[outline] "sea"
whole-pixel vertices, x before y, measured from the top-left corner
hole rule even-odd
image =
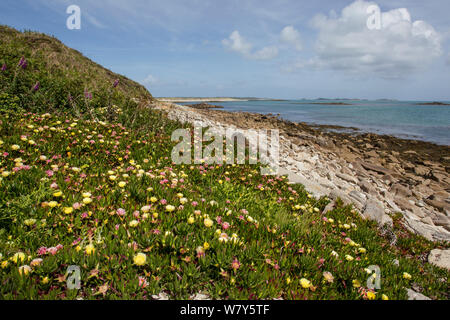
[[[244,101],[210,102],[224,107],[222,110],[234,112],[242,111],[265,114],[279,114],[281,118],[290,121],[321,125],[332,125],[356,128],[362,133],[367,132],[390,135],[402,138],[426,141],[441,145],[450,145],[450,105],[424,105],[427,101],[365,100],[338,100],[318,99],[316,100],[254,100]],[[197,102],[187,102],[183,105],[193,104]],[[344,128],[337,131],[352,131]],[[342,105],[336,105],[332,103],[342,103]],[[449,102],[441,102],[449,104]]]

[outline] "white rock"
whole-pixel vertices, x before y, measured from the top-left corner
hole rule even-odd
[[[435,249],[430,252],[430,253],[428,257],[428,262],[441,268],[446,268],[444,269],[450,270],[450,249],[445,250]]]

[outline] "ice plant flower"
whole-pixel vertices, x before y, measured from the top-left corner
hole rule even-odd
[[[94,245],[90,244],[86,246],[85,249],[85,253],[88,255],[90,255],[94,253],[95,252],[95,248]]]
[[[26,256],[25,255],[23,252],[18,252],[15,254],[14,255],[11,260],[15,263],[17,263],[20,259],[20,262],[23,262],[24,261]]]
[[[19,267],[18,271],[21,276],[23,275],[27,275],[32,271],[31,267],[27,265],[22,265],[24,266]]]
[[[333,283],[334,279],[333,275],[329,272],[325,271],[327,272],[323,272],[323,275],[325,279],[328,283]]]
[[[300,280],[300,284],[302,287],[303,288],[307,289],[311,287],[311,282],[308,280],[304,278],[301,278]]]
[[[231,266],[233,270],[237,270],[239,269],[241,265],[237,258],[234,258],[232,262]]]
[[[412,278],[412,277],[409,273],[405,272],[403,274],[403,278],[407,280],[411,280]]]
[[[139,266],[143,266],[146,262],[147,256],[146,258],[146,254],[142,253],[138,253],[133,257],[133,261],[135,265]]]
[[[209,218],[205,218],[204,221],[204,225],[209,228],[210,227],[213,225],[213,220],[212,220]]]
[[[166,211],[169,212],[173,212],[175,209],[176,208],[172,205],[167,205],[166,207]]]

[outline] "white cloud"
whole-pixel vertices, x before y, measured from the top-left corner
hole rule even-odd
[[[156,85],[154,84],[158,83],[158,79],[152,75],[150,74],[144,79],[143,83],[147,85]]]
[[[441,47],[441,37],[430,24],[420,20],[412,22],[409,11],[405,8],[397,9],[381,13],[381,29],[368,29],[367,22],[370,15],[367,10],[370,5],[376,5],[375,3],[362,0],[358,0],[343,9],[340,15],[332,15],[328,17],[324,15],[316,15],[312,21],[312,26],[318,30],[318,38],[315,47],[317,55],[307,62],[298,62],[291,68],[300,68],[305,66],[337,70],[358,74],[376,75],[388,78],[399,77],[417,70],[427,65],[442,54]]]
[[[269,47],[265,47],[258,51],[253,54],[252,53],[252,58],[255,59],[262,60],[266,60],[275,58],[278,54],[278,48],[274,46],[267,46]]]
[[[250,54],[250,52],[252,48],[252,44],[248,42],[241,36],[237,30],[236,30],[231,33],[231,34],[228,39],[223,39],[222,42],[223,45],[231,50],[239,53],[245,56],[251,55]]]
[[[232,51],[234,51],[249,59],[262,60],[267,60],[275,58],[278,54],[278,48],[274,46],[268,46],[264,47],[258,51],[252,52],[253,45],[240,35],[239,31],[235,30],[230,35],[227,39],[222,39],[222,44],[227,48]]]
[[[296,50],[301,51],[302,49],[302,44],[299,32],[292,26],[287,26],[281,31],[280,38],[281,41],[290,45],[295,46]]]

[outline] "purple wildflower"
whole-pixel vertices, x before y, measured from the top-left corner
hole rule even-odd
[[[40,83],[38,80],[34,86],[33,86],[32,90],[34,91],[38,91],[40,87]]]
[[[119,79],[116,79],[113,84],[113,87],[116,88],[119,83]]]
[[[27,60],[22,56],[19,62],[18,66],[23,67],[21,68],[26,69],[27,65]]]
[[[89,93],[86,89],[84,93],[86,99],[90,99],[88,100],[92,99],[92,95],[93,94]]]
[[[1,70],[2,72],[6,70],[7,68],[6,64],[4,63],[2,66]]]

